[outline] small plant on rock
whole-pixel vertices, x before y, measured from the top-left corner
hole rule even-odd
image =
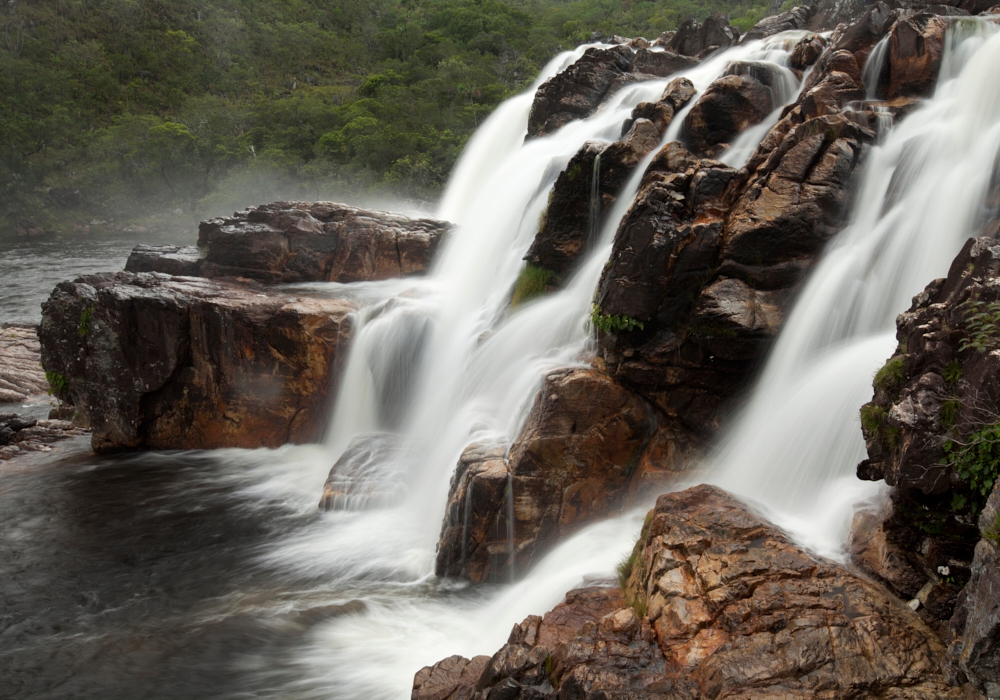
[[[594,304],[592,308],[591,321],[592,325],[600,332],[605,333],[616,331],[631,331],[637,328],[644,331],[644,324],[641,322],[627,315],[611,315],[603,313],[598,305]]]
[[[81,314],[81,316],[78,327],[79,334],[84,337],[88,335],[90,331],[90,325],[94,310],[93,307],[87,307]]]
[[[888,449],[898,449],[900,442],[901,432],[899,428],[888,423],[888,411],[883,407],[873,403],[863,405],[860,412],[861,423],[865,433]]]
[[[948,440],[942,445],[945,455],[940,462],[952,467],[959,478],[967,484],[971,492],[969,502],[970,510],[974,515],[981,512],[989,496],[1000,473],[1000,423],[983,426],[964,440]]]
[[[953,386],[959,382],[963,375],[963,370],[961,364],[956,360],[954,360],[946,366],[942,372],[942,376],[948,384],[949,386]]]
[[[966,310],[963,315],[965,330],[969,336],[961,341],[959,345],[959,351],[971,348],[981,353],[989,351],[1000,347],[1000,302],[970,301]]]
[[[993,545],[995,548],[1000,549],[1000,512],[998,512],[994,515],[992,520],[982,532],[982,537]]]
[[[879,390],[891,395],[895,396],[902,387],[905,381],[904,365],[902,356],[897,356],[890,359],[875,375],[873,382],[875,389]]]
[[[512,308],[543,295],[553,276],[552,272],[539,267],[528,265],[521,270],[514,287],[514,291],[510,303]]]

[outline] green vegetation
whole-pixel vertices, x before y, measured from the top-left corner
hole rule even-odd
[[[769,6],[758,0],[366,0],[317,3],[307,1],[195,0],[11,0],[0,7],[0,206],[0,232],[20,226],[62,231],[92,223],[97,227],[137,222],[185,222],[280,197],[380,195],[435,199],[468,136],[504,98],[526,88],[548,58],[591,37],[593,31],[653,37],[689,18],[724,12],[743,28]]]
[[[644,329],[643,323],[627,315],[609,315],[601,312],[600,307],[595,303],[592,308],[592,313],[590,319],[593,327],[600,332],[605,333],[616,331],[631,331],[636,328]]]
[[[1000,511],[994,515],[992,522],[982,531],[982,537],[991,543],[996,548],[1000,549]]]
[[[553,275],[551,271],[527,264],[520,272],[515,284],[510,306],[515,307],[527,302],[544,294],[548,285],[552,279]]]
[[[967,484],[971,494],[967,502],[973,516],[981,512],[1000,473],[1000,423],[985,426],[970,435],[968,439],[961,442],[948,440],[944,443],[943,448],[945,455],[942,462],[953,467],[957,476]]]
[[[961,379],[963,375],[963,370],[961,365],[956,359],[947,365],[942,372],[942,376],[950,387],[956,385]]]
[[[865,432],[885,447],[891,450],[899,447],[901,432],[899,428],[888,423],[888,413],[885,408],[873,403],[863,405],[860,411],[861,424]]]
[[[902,387],[905,381],[904,364],[902,356],[897,356],[892,358],[881,368],[877,372],[874,376],[873,385],[875,389],[886,393],[895,396]]]
[[[942,428],[949,429],[955,426],[958,420],[962,406],[961,401],[954,398],[943,401],[940,413]]]
[[[963,339],[958,346],[960,351],[971,348],[981,353],[1000,347],[1000,302],[970,301],[963,315],[964,324],[968,337]]]
[[[653,511],[651,510],[646,517],[638,539],[629,555],[623,558],[616,568],[617,577],[626,600],[640,618],[645,617],[647,610],[647,602],[641,589],[633,598],[629,590],[628,582],[637,563],[641,565],[642,552],[647,539],[652,521]]]
[[[78,330],[79,334],[84,337],[88,335],[90,331],[90,324],[94,309],[91,307],[87,307],[81,314]]]
[[[49,395],[53,396],[61,400],[65,395],[68,388],[68,378],[61,374],[50,371],[46,371],[45,376],[49,386]]]

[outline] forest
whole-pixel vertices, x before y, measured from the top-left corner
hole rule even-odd
[[[126,226],[172,227],[279,197],[361,199],[392,198],[427,204],[438,196],[467,138],[503,99],[526,88],[551,56],[603,34],[656,36],[685,20],[722,12],[745,31],[770,9],[756,0],[172,0],[9,0],[0,14],[0,235],[36,231],[68,233]]]

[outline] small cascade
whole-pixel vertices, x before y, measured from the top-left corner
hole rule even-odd
[[[879,100],[878,88],[888,51],[890,35],[887,34],[874,46],[869,55],[862,70],[862,82],[865,89],[867,100]]]
[[[601,209],[600,176],[600,152],[595,157],[591,177],[591,187],[588,212],[588,242],[587,249],[592,249],[597,240],[599,233]]]
[[[508,473],[507,482],[505,492],[505,506],[506,510],[507,534],[508,549],[509,553],[508,564],[509,579],[512,584],[516,580],[516,557],[514,497],[514,491],[512,475]]]

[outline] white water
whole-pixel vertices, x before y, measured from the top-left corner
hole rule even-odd
[[[451,654],[492,654],[523,616],[543,613],[588,574],[606,575],[633,542],[643,515],[635,512],[588,528],[547,556],[518,584],[461,591],[432,579],[432,559],[450,476],[462,447],[479,438],[514,436],[542,376],[551,368],[574,362],[588,344],[583,322],[615,228],[635,194],[643,164],[622,193],[593,253],[563,291],[506,314],[506,300],[555,176],[586,139],[613,139],[634,103],[659,97],[666,80],[626,88],[601,112],[543,139],[520,143],[530,101],[515,97],[484,123],[459,166],[440,213],[460,224],[429,278],[383,287],[384,299],[359,314],[361,322],[336,411],[329,448],[287,448],[274,457],[285,466],[268,465],[268,480],[254,488],[312,508],[332,460],[355,436],[391,429],[401,436],[405,456],[395,467],[407,490],[395,507],[324,514],[314,529],[267,552],[264,559],[277,568],[306,570],[338,590],[340,599],[364,598],[368,612],[317,626],[312,643],[296,657],[302,676],[301,696],[344,698],[404,698],[417,669]],[[931,278],[942,274],[963,240],[974,230],[1000,142],[1000,88],[991,77],[1000,60],[1000,40],[973,37],[947,55],[937,96],[895,129],[869,156],[865,180],[848,229],[838,237],[802,293],[746,409],[715,458],[711,480],[757,503],[810,547],[836,555],[854,504],[877,488],[852,477],[863,450],[856,414],[870,394],[871,375],[892,350],[893,318]],[[759,58],[762,47],[757,43],[729,51],[688,74],[700,92],[734,59]],[[378,392],[406,399],[406,410],[386,417]],[[414,328],[427,328],[421,342],[414,344]],[[664,138],[675,138],[683,112]]]

